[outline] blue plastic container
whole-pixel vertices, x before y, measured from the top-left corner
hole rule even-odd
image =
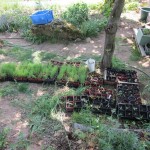
[[[33,24],[37,25],[50,23],[54,18],[53,15],[53,11],[51,10],[41,10],[43,11],[39,11],[35,13],[30,16],[31,19]]]

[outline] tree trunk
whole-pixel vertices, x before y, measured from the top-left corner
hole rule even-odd
[[[119,23],[120,18],[124,5],[125,0],[115,0],[114,6],[109,18],[108,23],[105,29],[105,38],[104,53],[102,59],[101,65],[101,69],[104,70],[106,68],[112,67],[112,59],[115,48],[115,38],[118,26],[118,21]]]

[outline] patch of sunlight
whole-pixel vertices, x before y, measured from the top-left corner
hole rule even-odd
[[[148,56],[143,59],[144,60],[139,61],[139,64],[143,66],[142,67],[148,68],[149,66],[150,68],[150,56],[149,58]]]
[[[129,44],[133,44],[134,42],[130,39],[128,38],[126,39]]]
[[[7,58],[3,55],[0,55],[0,60],[3,60]]]
[[[92,52],[98,54],[100,52],[98,51],[94,49],[93,48]]]
[[[135,21],[138,22],[139,21],[140,13],[136,13],[135,11],[129,11],[131,12],[122,13],[121,18],[123,18],[123,17],[129,20]]]
[[[33,62],[36,63],[41,63],[41,59],[40,55],[41,51],[37,51],[32,54],[33,58]]]
[[[38,90],[36,95],[39,96],[41,96],[45,94],[45,92],[39,89]]]

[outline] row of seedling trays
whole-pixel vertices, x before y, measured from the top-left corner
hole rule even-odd
[[[109,84],[114,85],[121,82],[133,83],[137,83],[138,81],[137,77],[137,73],[136,71],[128,70],[123,70],[125,69],[120,70],[113,68],[107,68],[104,72],[104,82],[105,84]]]
[[[150,106],[146,105],[135,105],[124,103],[118,103],[117,106],[117,112],[118,116],[122,118],[135,119],[150,120]]]
[[[65,64],[73,65],[79,67],[81,64],[81,62],[70,62],[68,61],[64,62],[53,60],[51,60],[51,63],[54,65],[61,66]]]
[[[139,89],[139,85],[137,84],[136,84],[121,83],[117,84],[116,99],[118,103],[126,103],[137,104],[141,104],[141,101]]]
[[[111,115],[111,109],[116,106],[115,101],[111,99],[104,99],[100,97],[91,97],[83,95],[84,96],[71,96],[63,97],[64,100],[65,98],[66,104],[66,111],[71,112],[76,111],[80,111],[82,109],[86,109],[88,106],[92,111],[93,113],[100,114],[106,114]]]
[[[92,97],[100,97],[106,99],[113,99],[114,97],[114,93],[111,89],[107,89],[103,87],[91,87],[87,88],[84,92],[84,94],[89,96]]]
[[[85,81],[82,85],[85,86],[98,87],[102,85],[103,85],[103,78],[101,78],[99,74],[95,73],[89,73],[86,80]],[[77,88],[82,84],[80,82],[76,81],[77,82],[72,81],[68,81],[64,79],[60,79],[62,80],[57,80],[56,83],[57,85],[62,86],[68,85],[69,87],[73,87]]]

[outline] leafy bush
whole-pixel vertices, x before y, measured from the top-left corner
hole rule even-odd
[[[101,19],[100,20],[98,19],[91,19],[82,23],[81,28],[81,30],[84,36],[87,37],[97,36],[98,35],[98,31],[99,33],[103,28],[104,30],[105,25],[106,27],[107,19],[105,18]]]
[[[76,26],[79,27],[83,22],[88,20],[88,7],[86,3],[77,3],[69,7],[67,11],[66,11],[62,14],[62,18]]]

